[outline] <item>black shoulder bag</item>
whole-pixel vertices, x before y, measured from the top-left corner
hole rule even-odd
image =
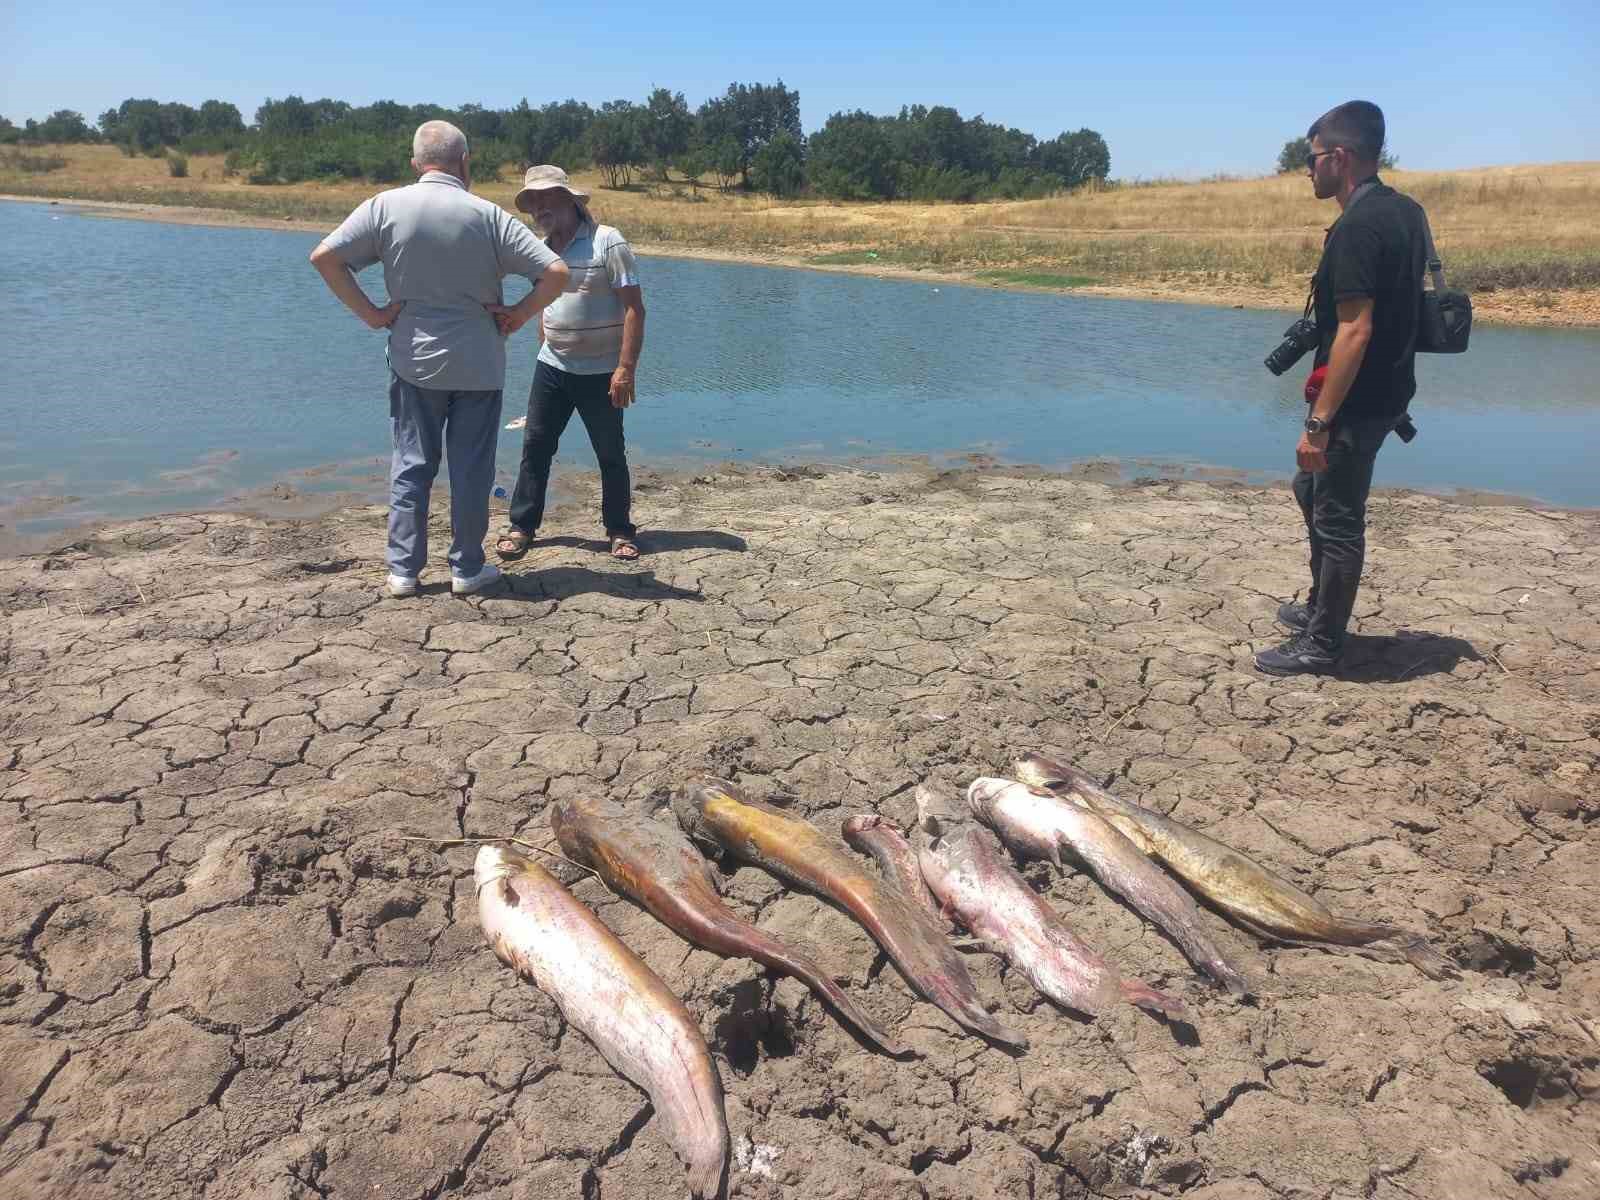
[[[1424,281],[1420,297],[1419,323],[1416,346],[1418,352],[1441,353],[1462,353],[1467,350],[1472,320],[1472,302],[1467,292],[1447,288],[1442,263],[1437,254],[1427,215],[1423,210],[1421,214],[1427,260],[1427,277]]]

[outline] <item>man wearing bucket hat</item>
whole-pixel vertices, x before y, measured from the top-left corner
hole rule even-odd
[[[336,296],[371,329],[387,329],[393,450],[388,534],[389,594],[396,597],[416,596],[427,554],[429,499],[442,459],[448,458],[451,487],[451,592],[463,596],[483,591],[500,581],[500,569],[483,561],[505,370],[505,342],[496,325],[521,325],[565,288],[569,272],[559,257],[502,208],[470,193],[470,162],[465,135],[450,123],[429,120],[416,129],[412,164],[419,177],[417,184],[386,191],[366,201],[312,251],[311,262]],[[390,304],[375,307],[352,273],[381,262]],[[502,306],[501,278],[513,273],[525,276],[535,287],[515,309]]]
[[[642,347],[645,312],[635,257],[621,232],[595,221],[585,205],[590,193],[573,185],[566,172],[556,165],[530,166],[515,201],[571,271],[566,290],[539,314],[542,339],[529,398],[521,463],[508,514],[509,524],[495,545],[502,560],[523,557],[542,522],[551,465],[562,434],[575,411],[582,419],[599,463],[602,492],[602,518],[614,558],[637,559],[636,528],[631,520],[631,489],[623,432],[623,411],[635,401],[635,372]],[[503,334],[513,333],[521,324],[514,310],[492,306]]]

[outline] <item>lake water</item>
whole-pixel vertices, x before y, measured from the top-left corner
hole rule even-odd
[[[1260,363],[1291,318],[1280,313],[1031,293],[686,260],[643,259],[648,323],[638,405],[627,416],[631,456],[637,465],[680,465],[697,460],[840,461],[982,453],[1007,461],[1062,467],[1087,460],[1120,459],[1129,475],[1229,468],[1257,480],[1292,474],[1302,369],[1275,380]],[[23,536],[85,521],[236,502],[279,484],[279,495],[352,489],[380,496],[389,445],[383,335],[367,331],[331,297],[306,261],[315,234],[93,219],[50,205],[0,203],[0,309],[10,365],[0,386],[0,521]],[[1391,438],[1378,464],[1377,485],[1504,492],[1568,506],[1600,506],[1600,333],[1482,327],[1467,356],[1419,358],[1418,439],[1406,446]],[[537,342],[525,331],[513,340],[504,421],[523,412]],[[574,421],[560,459],[593,466],[582,425]],[[520,448],[520,432],[502,433],[499,463],[509,483]],[[381,303],[381,271],[360,278]]]

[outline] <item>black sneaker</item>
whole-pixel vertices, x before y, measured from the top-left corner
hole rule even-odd
[[[1270,675],[1281,676],[1330,673],[1337,668],[1340,656],[1302,633],[1279,646],[1258,652],[1254,658],[1257,669]]]
[[[1302,632],[1309,627],[1311,615],[1310,609],[1307,605],[1291,601],[1280,604],[1276,614],[1278,622],[1285,627],[1296,632]]]

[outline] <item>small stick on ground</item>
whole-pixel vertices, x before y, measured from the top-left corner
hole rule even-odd
[[[566,863],[598,880],[610,891],[610,887],[598,872],[559,853],[516,836],[492,836],[443,839],[406,835],[401,835],[400,841],[424,843],[442,847],[491,844],[498,842],[508,842]]]
[[[1150,697],[1151,693],[1147,691],[1138,701],[1122,712],[1110,726],[1103,732],[1098,740],[1102,743],[1139,707]]]

